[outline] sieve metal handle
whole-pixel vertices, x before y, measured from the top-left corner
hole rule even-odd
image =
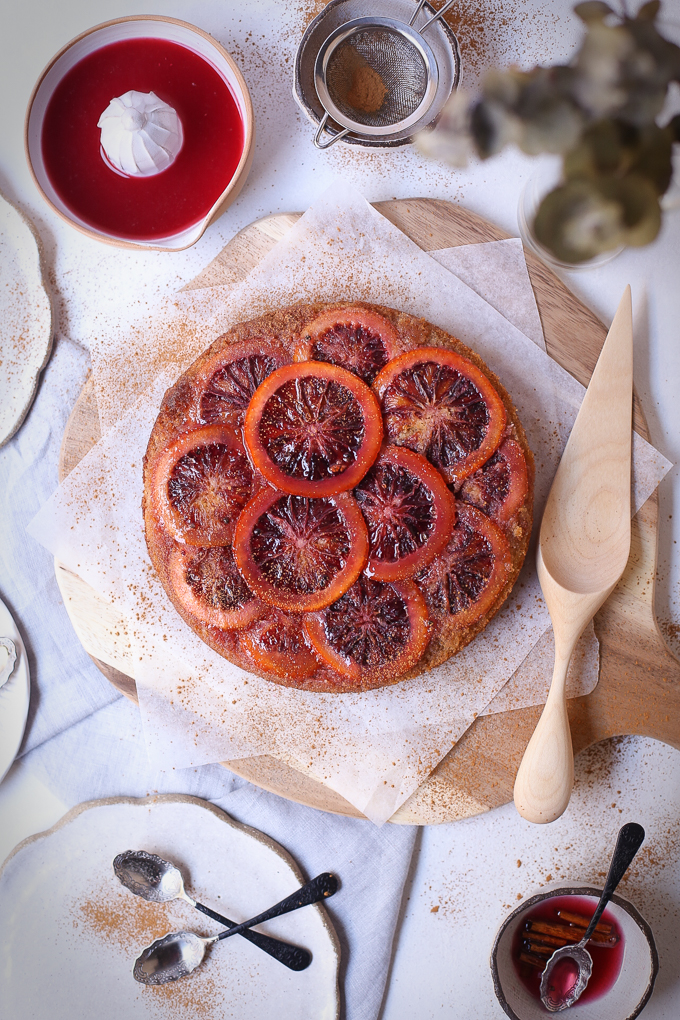
[[[319,149],[324,149],[328,148],[340,139],[349,133],[349,129],[344,129],[331,135],[326,126],[329,116],[327,111],[323,116],[314,139],[314,146]],[[322,143],[321,138],[324,131],[330,136],[330,140]]]
[[[408,24],[413,27],[415,20],[416,20],[426,1],[427,0],[419,0],[418,5],[411,19]]]
[[[419,30],[421,34],[435,22],[443,17],[443,16],[453,4],[455,0],[448,0],[433,17]],[[418,10],[420,10],[421,4]],[[418,12],[416,11],[416,17]]]
[[[452,5],[455,0],[447,0],[443,7],[429,20],[426,23],[423,27],[418,30],[421,34],[434,23],[441,18]],[[413,26],[420,12],[425,4],[426,0],[419,0],[418,5],[409,23],[409,26]]]

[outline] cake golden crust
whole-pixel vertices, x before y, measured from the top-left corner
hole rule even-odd
[[[390,308],[362,303],[341,302],[320,304],[297,304],[235,326],[212,344],[165,394],[145,454],[143,511],[149,556],[171,601],[182,618],[210,647],[243,669],[285,686],[327,693],[366,690],[414,677],[446,661],[473,640],[500,608],[515,584],[528,548],[532,524],[534,466],[526,435],[508,392],[479,356],[462,342],[427,321]],[[518,505],[507,503],[510,509],[482,528],[489,550],[502,541],[506,559],[504,571],[491,577],[492,600],[479,616],[465,625],[466,613],[449,612],[435,583],[443,552],[415,579],[427,602],[429,637],[425,650],[407,671],[393,677],[386,670],[363,674],[358,680],[335,669],[305,643],[303,614],[288,614],[291,639],[289,656],[264,658],[253,655],[253,635],[260,636],[271,608],[264,606],[259,613],[250,603],[245,630],[211,627],[191,610],[191,602],[178,596],[175,580],[178,556],[192,554],[170,531],[154,494],[157,467],[169,445],[180,442],[185,433],[206,427],[205,389],[211,374],[235,352],[259,351],[269,355],[275,368],[301,359],[310,346],[308,326],[317,320],[326,321],[335,311],[339,315],[349,308],[364,310],[369,316],[376,315],[391,323],[389,357],[422,348],[435,348],[453,352],[472,362],[494,389],[506,412],[502,436],[489,463],[522,458],[526,466],[524,487]],[[480,521],[479,496],[483,466],[471,477],[461,481],[447,479],[461,510],[459,520]],[[249,481],[251,497],[268,484],[251,463]],[[243,418],[237,413],[229,418],[229,427],[238,435]],[[263,661],[270,662],[271,668],[263,668]],[[250,622],[260,616],[259,625]]]

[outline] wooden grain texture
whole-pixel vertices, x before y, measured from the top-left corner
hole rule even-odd
[[[638,734],[659,739],[680,749],[680,664],[666,649],[655,622],[653,602],[656,559],[658,501],[655,493],[632,520],[631,553],[623,576],[593,621],[601,646],[600,680],[592,694],[568,702],[574,753],[599,740],[622,734]],[[407,824],[434,824],[468,817],[510,801],[521,758],[541,713],[540,706],[478,718],[423,784],[397,812],[391,821]],[[527,251],[526,258],[549,353],[586,386],[605,338],[606,328],[535,255]],[[377,203],[376,208],[425,250],[502,239],[510,236],[467,209],[441,200],[414,199]],[[130,663],[120,645],[125,622],[98,605],[96,626],[79,620],[91,598],[83,581],[59,564],[57,574],[67,610],[86,649],[105,676],[125,695],[135,698],[134,679],[124,670]],[[361,818],[353,806],[290,762],[264,755],[225,763],[233,771],[261,787],[309,806]],[[239,282],[249,272],[297,220],[300,214],[268,216],[241,231],[187,289]],[[99,436],[93,387],[87,383],[68,422],[62,448],[59,476],[63,478]],[[648,439],[646,426],[637,399],[634,404],[635,430]],[[111,651],[114,636],[118,642],[118,651]]]
[[[631,289],[627,286],[596,365],[550,489],[541,523],[536,561],[539,582],[551,618],[555,647],[554,673],[544,710],[526,749],[514,784],[514,802],[521,816],[535,823],[548,823],[561,816],[568,806],[575,778],[570,727],[567,712],[566,680],[570,659],[583,630],[612,591],[629,561],[631,538],[631,463],[632,459],[633,335]]]
[[[94,379],[89,375],[67,421],[59,455],[58,466],[59,480],[63,480],[97,442],[101,437],[100,422],[96,399],[94,393]]]

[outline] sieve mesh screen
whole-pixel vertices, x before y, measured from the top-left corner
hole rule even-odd
[[[345,117],[361,125],[375,127],[390,127],[409,117],[418,109],[425,95],[428,83],[427,68],[419,50],[399,32],[377,26],[359,30],[346,39],[330,56],[326,70],[326,86],[332,102]]]

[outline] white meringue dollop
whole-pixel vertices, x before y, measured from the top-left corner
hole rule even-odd
[[[101,130],[100,142],[103,156],[113,169],[126,176],[135,177],[155,175],[168,168],[175,160],[182,146],[183,140],[182,124],[176,111],[152,92],[145,93],[132,90],[112,100],[100,117],[97,125]]]

